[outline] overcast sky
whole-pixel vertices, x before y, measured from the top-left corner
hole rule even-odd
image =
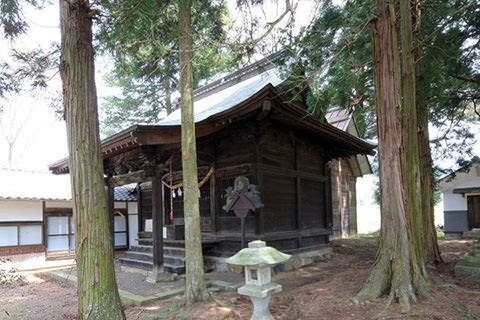
[[[65,122],[55,118],[53,109],[48,106],[47,99],[38,96],[33,97],[27,94],[6,100],[0,101],[0,105],[8,109],[14,108],[16,118],[20,119],[20,123],[25,124],[15,149],[13,166],[19,167],[38,168],[46,169],[47,165],[66,156],[68,152],[66,138]],[[27,9],[25,13],[26,19],[30,26],[29,32],[12,43],[4,39],[0,39],[0,61],[9,61],[9,51],[12,46],[19,49],[46,48],[53,42],[59,42],[60,38],[58,10],[58,3],[53,4],[41,10]],[[96,80],[100,107],[103,97],[118,91],[106,87],[102,79],[102,75],[108,72],[109,63],[104,57],[101,62],[96,62]],[[312,5],[315,1],[302,0],[297,8],[297,28],[309,21],[313,12]],[[268,10],[258,11],[259,16],[266,16],[267,21],[271,21],[283,11],[284,1],[267,0]],[[8,146],[0,130],[0,167],[6,164]],[[241,23],[243,18],[239,13],[234,11],[236,0],[228,0],[232,18]],[[61,90],[61,84],[58,75],[51,80],[49,91]],[[476,145],[476,153],[480,156],[480,144]],[[6,115],[3,115],[2,121],[6,121]],[[279,7],[273,5],[272,3],[278,3]]]
[[[6,165],[8,154],[8,146],[3,135],[11,131],[22,130],[14,146],[12,166],[21,167],[46,169],[47,165],[68,155],[66,136],[65,122],[57,119],[52,108],[48,104],[48,99],[38,95],[34,97],[26,93],[0,101],[5,111],[2,117],[4,133],[0,130],[0,166]],[[36,10],[26,7],[24,16],[30,27],[27,34],[22,36],[13,43],[5,39],[0,39],[0,61],[10,61],[10,48],[23,49],[48,48],[52,42],[59,42],[60,38],[58,4],[54,3],[41,10]],[[107,59],[101,57],[96,60],[96,76],[97,92],[99,99],[99,107],[101,108],[102,98],[118,91],[107,87],[102,79],[103,74],[107,73],[109,64]],[[283,1],[278,1],[278,5],[273,5],[277,1],[267,0],[268,10],[258,10],[258,15],[271,20],[284,10]],[[309,8],[313,2],[303,0],[298,9],[302,14],[303,21],[308,21],[312,12]],[[61,90],[61,84],[58,74],[49,83],[49,90],[45,95],[52,95],[56,91]],[[231,17],[240,25],[244,17],[235,11]],[[229,6],[233,13],[236,0],[228,0]],[[16,121],[12,130],[9,125],[12,121]]]
[[[17,122],[16,127],[22,126],[21,133],[14,149],[12,166],[16,167],[46,169],[49,164],[67,156],[68,152],[65,123],[56,116],[53,109],[49,105],[49,97],[57,91],[61,91],[61,83],[58,73],[49,81],[49,87],[47,92],[40,93],[33,97],[27,93],[23,93],[5,100],[0,100],[0,106],[4,107],[7,111],[1,120],[8,123],[13,113]],[[25,12],[25,17],[30,27],[27,34],[23,35],[13,43],[0,37],[0,61],[10,61],[10,49],[13,47],[17,49],[32,49],[41,48],[48,49],[51,43],[60,41],[58,2],[53,4],[41,10],[35,10],[28,7]],[[104,63],[104,58],[100,57],[96,64],[96,81],[100,104],[101,98],[118,91],[107,87],[102,79],[102,75],[108,72],[108,64]],[[0,129],[0,166],[7,165],[8,146],[3,135],[4,134]]]

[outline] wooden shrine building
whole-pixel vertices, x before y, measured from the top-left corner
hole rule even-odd
[[[305,103],[292,98],[278,70],[265,59],[195,91],[195,115],[200,188],[199,192],[201,223],[204,255],[218,257],[229,256],[240,249],[240,220],[231,212],[225,212],[226,189],[233,184],[236,177],[243,176],[259,187],[263,207],[249,213],[246,219],[246,240],[261,239],[281,251],[292,253],[327,247],[332,229],[332,213],[330,172],[331,160],[362,154],[373,154],[374,145],[334,127],[306,110]],[[102,141],[105,174],[110,188],[135,182],[139,184],[139,238],[152,236],[152,240],[144,239],[142,251],[145,256],[152,255],[154,267],[164,264],[165,270],[183,272],[169,247],[181,248],[183,237],[183,190],[174,186],[182,181],[180,145],[180,109],[155,125],[135,125]],[[49,166],[54,173],[60,174],[68,172],[68,160],[63,160]],[[152,268],[150,263],[139,267]]]

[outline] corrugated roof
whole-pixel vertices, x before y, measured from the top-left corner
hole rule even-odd
[[[137,199],[135,189],[137,185],[138,184],[134,183],[132,184],[116,187],[115,186],[114,193],[115,201],[137,201]]]
[[[253,96],[262,89],[269,84],[276,86],[283,82],[279,68],[273,68],[268,70],[259,69],[257,74],[244,79],[240,76],[232,81],[226,86],[218,91],[213,91],[208,95],[202,94],[199,98],[194,100],[195,121],[196,123],[206,119],[211,116],[228,110],[236,106]],[[181,125],[181,109],[179,108],[162,120],[155,125]]]
[[[358,136],[359,134],[356,127],[355,122],[353,118],[353,113],[349,110],[344,108],[338,107],[332,107],[327,110],[325,117],[328,123],[337,128],[349,133],[350,134],[369,143],[370,142]],[[355,159],[357,164],[360,169],[360,177],[366,174],[370,174],[373,172],[371,168],[370,164],[366,155],[356,155],[354,159]],[[349,126],[353,120],[353,126]]]
[[[351,119],[351,113],[349,110],[338,107],[333,107],[329,109],[328,109],[326,114],[325,117],[329,124],[330,124],[344,131],[347,131],[348,125]]]
[[[287,75],[278,67],[271,62],[272,57],[268,57],[211,83],[194,91],[194,120],[197,125],[206,124],[210,121],[235,112],[246,105],[241,103],[247,102],[263,92],[270,94],[281,94],[281,86]],[[173,130],[180,130],[181,120],[181,112],[180,108],[155,124],[145,125],[134,125],[102,141],[102,150],[104,158],[110,157],[143,144],[147,144],[146,139],[138,140],[139,136],[144,139],[148,132],[155,132],[158,136],[178,133]],[[307,110],[292,103],[280,103],[279,108],[283,108],[292,117],[300,117],[301,121],[310,123],[311,128],[324,133],[328,132],[330,138],[335,135],[345,143],[348,139],[349,146],[357,148],[359,152],[372,153],[373,144],[366,140],[350,135],[343,134],[348,129],[349,116],[341,115],[346,111],[338,108],[336,116],[329,120],[335,123],[331,126],[325,124],[315,117],[311,117]],[[58,174],[68,173],[68,159],[63,159],[50,165],[50,170]],[[165,143],[173,143],[173,139],[167,139]],[[346,122],[339,122],[339,117],[343,117]],[[334,132],[338,129],[344,132]],[[232,120],[226,118],[222,120]]]
[[[0,199],[9,200],[71,200],[71,192],[70,179],[69,175],[55,175],[47,171],[27,169],[0,167]],[[136,184],[115,187],[115,201],[136,201],[136,194],[134,191]]]

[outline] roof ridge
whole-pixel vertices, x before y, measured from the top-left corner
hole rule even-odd
[[[26,168],[16,167],[0,166],[0,170],[7,171],[20,172],[31,173],[50,174],[51,174],[48,170],[37,168]]]
[[[214,90],[219,87],[235,81],[246,75],[255,71],[263,67],[269,67],[269,69],[275,67],[272,60],[274,60],[284,54],[283,50],[273,54],[272,54],[246,66],[239,70],[234,71],[219,79],[205,85],[194,90],[194,97],[200,96]]]

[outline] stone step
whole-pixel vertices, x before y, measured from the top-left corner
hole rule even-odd
[[[138,241],[139,245],[150,246],[152,246],[153,243],[152,238],[139,238]]]
[[[125,253],[125,258],[143,261],[153,262],[153,253],[137,252],[128,251],[126,252]],[[164,254],[163,258],[165,263],[171,264],[174,265],[184,266],[185,262],[185,257],[183,256],[172,255]]]
[[[185,242],[182,240],[176,240],[168,239],[164,239],[163,242],[164,246],[168,247],[177,248],[183,248],[183,250],[185,246]]]
[[[164,255],[176,256],[181,257],[185,257],[185,250],[184,248],[174,247],[164,246]]]
[[[469,232],[464,232],[463,234],[463,238],[466,239],[480,239],[480,232],[478,231],[467,231]]]
[[[180,274],[184,274],[186,271],[185,272],[185,267],[183,264],[182,266],[178,265],[174,265],[166,263],[165,264],[164,262],[163,267],[164,272]]]
[[[120,258],[119,261],[122,266],[125,266],[140,269],[150,271],[153,269],[153,262],[149,261],[145,261],[127,258]]]
[[[127,258],[137,260],[153,262],[153,254],[148,252],[131,251],[127,251],[124,256]]]
[[[138,232],[138,237],[141,238],[152,238],[152,232],[148,232],[142,231],[140,232]]]
[[[181,257],[175,256],[164,255],[163,259],[165,264],[174,265],[183,266],[184,268],[185,262],[185,257]]]
[[[144,252],[150,252],[150,254],[153,250],[153,246],[141,245],[137,245],[135,246],[131,246],[129,250],[129,251]]]
[[[476,267],[480,268],[480,256],[465,255],[459,262],[460,264],[469,266]]]

